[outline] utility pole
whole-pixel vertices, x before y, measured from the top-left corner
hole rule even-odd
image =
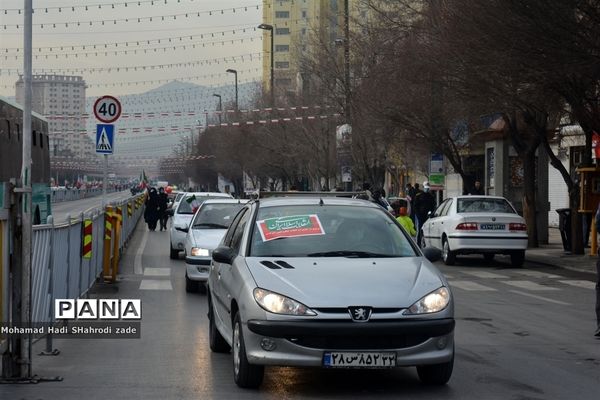
[[[344,56],[345,90],[345,119],[347,124],[351,124],[351,108],[350,71],[350,45],[349,41],[350,37],[349,32],[349,0],[344,0]]]
[[[233,73],[235,76],[235,109],[236,113],[239,109],[238,100],[238,71],[233,69],[227,69],[226,72],[229,73]]]

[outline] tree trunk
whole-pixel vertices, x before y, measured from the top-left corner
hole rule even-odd
[[[523,164],[524,179],[523,184],[523,207],[524,217],[527,226],[528,240],[528,247],[539,247],[538,239],[537,224],[536,189],[536,167],[535,169],[536,161],[535,151],[524,153],[521,157]]]

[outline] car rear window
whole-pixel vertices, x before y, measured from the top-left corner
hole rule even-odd
[[[324,257],[348,254],[348,256],[369,257],[369,254],[387,257],[417,257],[416,251],[409,239],[389,213],[381,208],[376,208],[336,205],[292,205],[260,208],[253,228],[249,256],[264,257]]]
[[[516,212],[507,200],[500,198],[478,198],[459,198],[457,204],[457,213],[480,213],[484,212],[491,213],[516,213]]]

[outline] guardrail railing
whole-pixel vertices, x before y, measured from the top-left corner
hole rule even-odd
[[[75,188],[73,189],[51,189],[51,202],[56,203],[66,201],[80,200],[81,199],[99,196],[102,195],[102,188],[77,189]],[[113,188],[107,188],[107,193],[111,193],[117,191]]]

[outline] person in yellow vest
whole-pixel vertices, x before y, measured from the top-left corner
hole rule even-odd
[[[398,212],[399,216],[396,218],[397,220],[409,234],[413,237],[415,237],[417,232],[416,231],[414,224],[407,212],[407,208],[405,207],[400,207]]]

